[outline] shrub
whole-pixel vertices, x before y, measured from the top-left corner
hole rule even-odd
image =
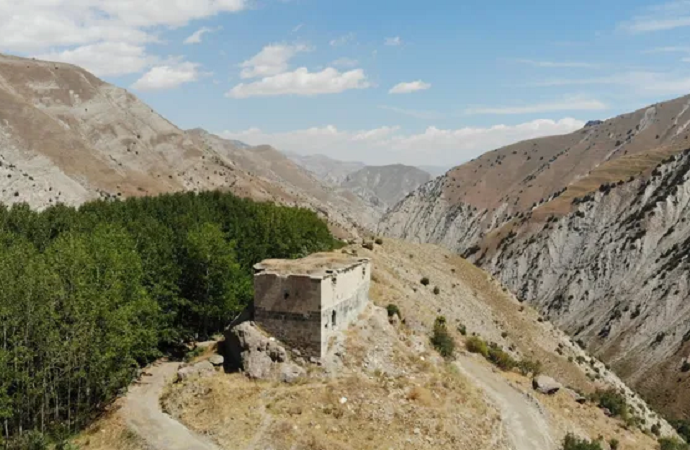
[[[369,241],[362,244],[363,249],[364,248],[373,251],[374,249],[374,242]]]
[[[491,362],[502,370],[509,371],[515,368],[518,364],[516,360],[511,357],[508,353],[502,350],[499,346],[495,345],[491,345],[488,350],[489,354],[488,359]]]
[[[435,286],[433,290],[433,292],[435,295],[439,295],[440,293],[440,288],[437,286]]]
[[[593,399],[599,406],[599,407],[607,409],[613,416],[617,416],[623,419],[627,419],[629,414],[627,402],[625,396],[619,393],[619,392],[612,388],[604,391],[598,390],[592,395]]]
[[[650,430],[654,435],[659,436],[661,431],[660,426],[658,423],[652,425]]]
[[[501,337],[505,339],[506,338],[508,337],[508,332],[504,331],[501,333]]]
[[[375,240],[375,244],[379,245],[383,245],[383,239],[381,238],[376,238]]]
[[[677,439],[667,438],[663,438],[659,439],[660,450],[689,450],[690,446],[687,444]]]
[[[596,441],[592,442],[586,439],[580,439],[575,436],[571,434],[567,434],[563,442],[562,450],[603,450],[600,443]]]
[[[465,344],[467,350],[472,353],[480,354],[486,358],[489,354],[489,350],[487,345],[485,341],[483,341],[480,337],[476,336],[471,336],[473,337],[468,338]]]
[[[420,281],[420,283],[424,286],[428,286],[430,283],[430,281],[428,277],[423,277]]]
[[[531,375],[535,377],[541,374],[542,369],[542,365],[541,361],[535,361],[526,359],[521,361],[517,365],[519,371],[525,376]]]
[[[690,372],[690,361],[686,360],[687,361],[684,361],[681,367],[681,372],[686,373],[686,372]]]
[[[445,317],[439,316],[435,320],[432,338],[430,339],[433,346],[444,358],[448,358],[452,357],[455,349],[455,342],[447,330]]]
[[[611,450],[618,450],[620,446],[620,443],[618,439],[612,438],[611,440],[610,438],[609,445]]]
[[[388,317],[392,317],[396,315],[400,318],[402,318],[399,307],[394,304],[390,304],[386,307],[387,311]]]
[[[461,335],[466,336],[467,334],[467,329],[465,325],[464,324],[460,324],[457,329],[458,331]]]

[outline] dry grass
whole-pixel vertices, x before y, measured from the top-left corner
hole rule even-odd
[[[86,450],[149,450],[143,439],[127,427],[122,417],[115,410],[103,417],[96,423],[78,436],[74,441],[78,448]]]

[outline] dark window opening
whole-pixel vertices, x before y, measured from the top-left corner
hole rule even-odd
[[[332,314],[331,319],[332,325],[334,328],[337,324],[336,315],[336,311],[333,311]]]
[[[288,299],[290,295],[288,291],[286,291],[288,290],[284,291],[284,299]]]

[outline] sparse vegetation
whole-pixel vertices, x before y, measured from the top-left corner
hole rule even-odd
[[[379,237],[375,239],[375,244],[378,245],[383,245],[383,239]]]
[[[467,329],[465,325],[463,324],[459,324],[457,328],[458,332],[463,336],[466,336],[467,334]]]
[[[541,374],[542,369],[542,365],[541,361],[535,361],[527,359],[522,359],[517,365],[518,369],[522,375],[527,376],[531,374],[531,376],[535,377]]]
[[[488,359],[489,351],[488,346],[484,340],[477,336],[472,336],[468,338],[465,344],[467,350],[472,353],[479,354]]]
[[[684,361],[681,367],[681,372],[686,373],[686,372],[690,372],[690,361],[686,360],[687,361]]]
[[[394,304],[390,304],[386,306],[388,317],[392,317],[396,315],[400,318],[402,318],[400,310],[398,306]]]
[[[593,442],[586,439],[581,439],[571,434],[567,434],[563,442],[562,450],[603,450],[600,442],[596,441]]]
[[[620,442],[618,439],[614,438],[613,438],[609,440],[609,446],[611,450],[618,450],[620,447]]]
[[[431,342],[434,348],[445,358],[450,358],[453,356],[455,348],[455,343],[452,337],[447,330],[446,321],[445,317],[439,316],[435,320]]]
[[[607,390],[597,390],[592,396],[592,401],[598,404],[599,407],[607,409],[613,416],[619,417],[625,421],[629,418],[629,410],[625,396],[616,390],[612,388]]]
[[[659,440],[660,450],[690,450],[690,445],[687,444],[677,439],[669,438],[661,438]]]
[[[518,366],[518,362],[514,359],[506,352],[502,348],[496,344],[491,344],[489,347],[489,353],[488,360],[501,369],[505,371],[509,371]]]
[[[440,288],[437,286],[435,286],[433,290],[433,292],[435,295],[439,295],[440,293]]]

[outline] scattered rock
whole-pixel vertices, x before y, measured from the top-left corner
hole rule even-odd
[[[214,366],[222,366],[224,363],[224,357],[221,355],[215,354],[210,357],[208,361]]]
[[[190,378],[197,377],[207,376],[214,373],[214,368],[212,364],[208,361],[203,361],[198,363],[180,368],[177,373],[177,382],[180,382]]]
[[[573,399],[573,400],[579,404],[583,404],[587,402],[587,399],[583,396],[577,392],[571,389],[567,388],[565,390]]]
[[[280,380],[285,383],[292,384],[298,379],[306,374],[305,370],[301,367],[295,364],[287,363],[282,365],[280,372]]]
[[[363,248],[374,251],[374,242],[372,241],[368,241],[362,244],[362,246]]]
[[[557,393],[563,386],[552,378],[544,375],[539,375],[533,379],[532,385],[535,390],[543,394],[549,395],[553,395]]]

